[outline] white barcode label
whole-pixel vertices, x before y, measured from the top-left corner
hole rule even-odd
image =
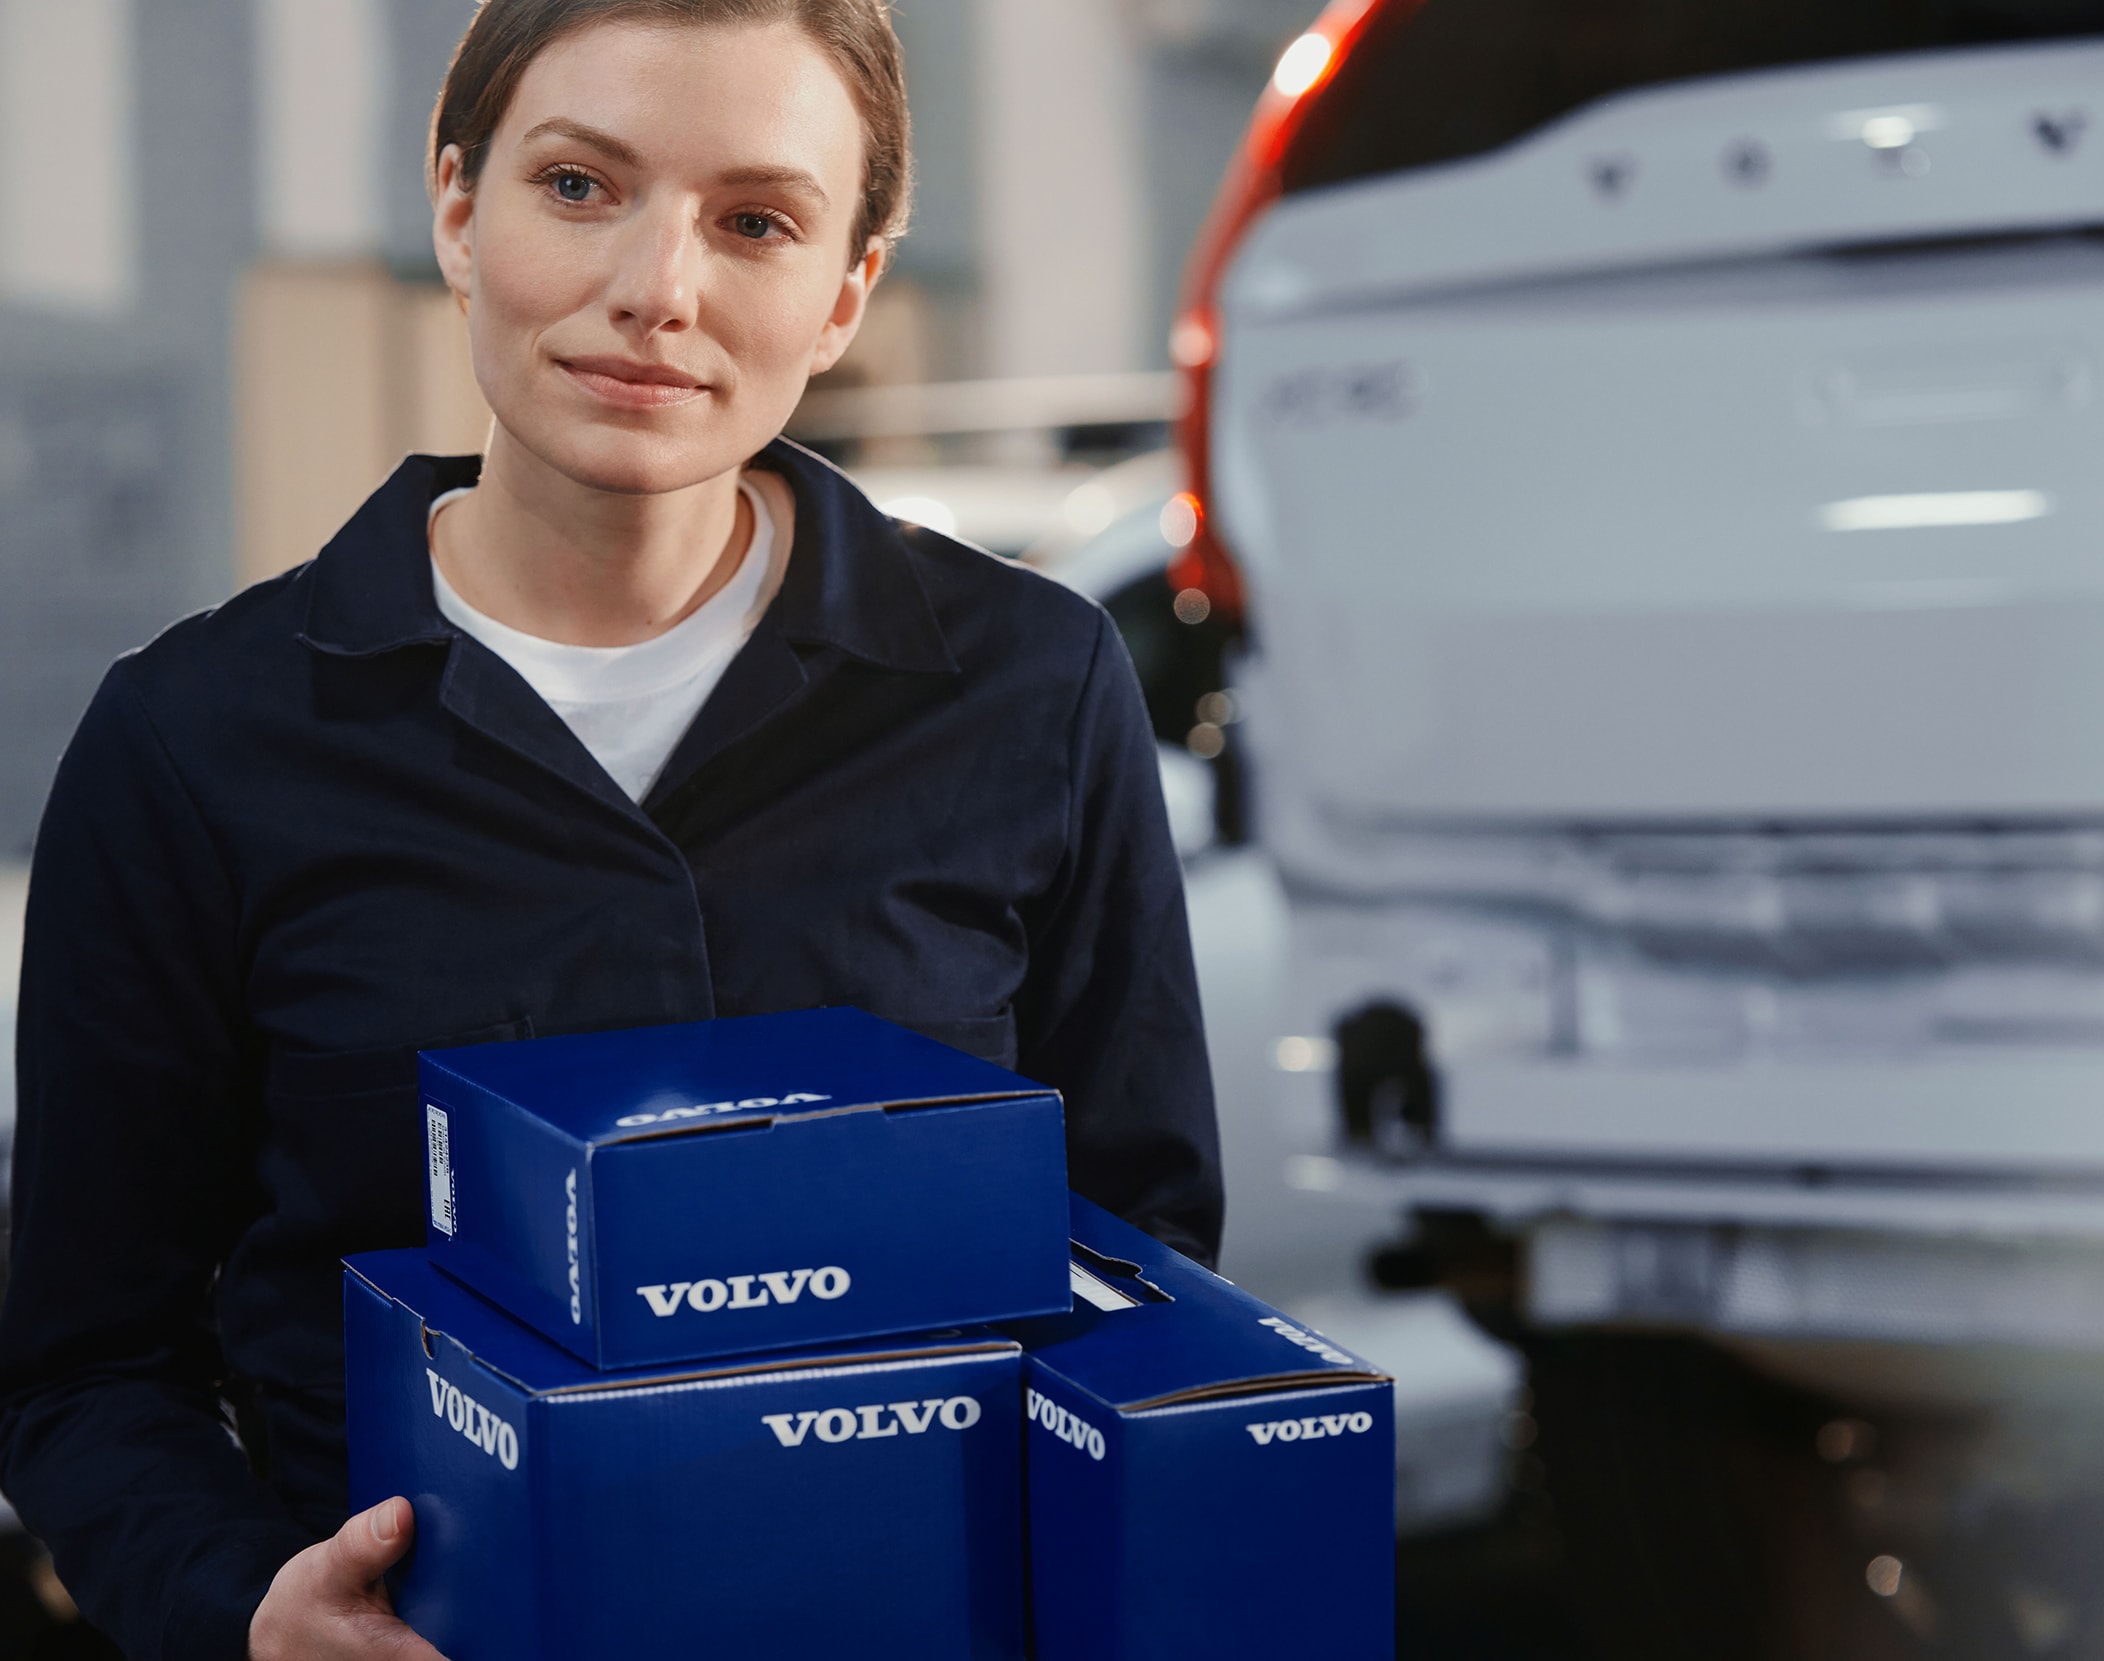
[[[1138,1307],[1138,1301],[1099,1277],[1079,1263],[1070,1261],[1070,1287],[1076,1297],[1100,1310],[1115,1311]]]
[[[447,1112],[435,1105],[427,1104],[426,1113],[431,1225],[449,1238],[455,1233],[454,1188],[450,1152],[449,1124]]]

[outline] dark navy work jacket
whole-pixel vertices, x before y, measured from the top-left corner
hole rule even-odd
[[[111,669],[62,762],[35,850],[20,1001],[12,1279],[0,1325],[0,1481],[85,1611],[133,1656],[238,1661],[250,1616],[278,1566],[345,1515],[340,1256],[423,1241],[416,1048],[851,1003],[1055,1086],[1065,1095],[1073,1186],[1201,1259],[1216,1247],[1222,1200],[1212,1103],[1179,874],[1160,794],[1154,742],[1128,655],[1101,608],[1026,570],[880,514],[841,474],[780,442],[757,459],[787,478],[799,507],[784,587],[638,807],[518,675],[435,610],[425,535],[429,503],[476,476],[475,459],[410,458],[312,563],[179,624]]]

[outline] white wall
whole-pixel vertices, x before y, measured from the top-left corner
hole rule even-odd
[[[1143,335],[1149,255],[1143,233],[1136,49],[1118,0],[981,0],[977,32],[983,146],[979,166],[987,373],[998,376],[1122,370],[1149,360]]]
[[[0,0],[0,164],[8,181],[0,193],[0,300],[76,312],[110,312],[130,307],[137,294],[138,243],[132,116],[135,107],[131,0]],[[207,177],[198,178],[197,189],[227,188]]]
[[[381,0],[255,0],[260,176],[260,240],[267,256],[295,259],[342,259],[377,253],[385,240],[381,180],[384,126],[389,117],[383,61],[385,42]]]

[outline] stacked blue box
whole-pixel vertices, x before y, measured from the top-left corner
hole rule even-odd
[[[592,1369],[430,1267],[424,1253],[408,1249],[351,1258],[346,1277],[347,1403],[354,1507],[406,1493],[417,1509],[416,1547],[394,1590],[398,1612],[452,1661],[542,1661],[699,1655],[805,1661],[1019,1661],[1024,1653],[1017,1345],[987,1330],[952,1332],[887,1343],[809,1348],[726,1362],[608,1372]]]
[[[1077,1196],[1072,1204],[1074,1310],[1069,1315],[1004,1326],[1025,1345],[1026,1483],[1035,1661],[1269,1661],[1306,1654],[1336,1661],[1390,1661],[1394,1654],[1394,1414],[1392,1381],[1376,1369]]]
[[[1038,1661],[1230,1661],[1317,1653],[1354,1661],[1393,1656],[1393,1409],[1385,1376],[1066,1190],[1061,1102],[1053,1091],[850,1009],[433,1051],[421,1057],[431,1219],[428,1250],[368,1254],[346,1262],[346,1373],[353,1505],[406,1494],[417,1508],[417,1545],[394,1587],[401,1614],[452,1661],[686,1654],[975,1661]]]
[[[430,1204],[428,1250],[370,1254],[346,1262],[346,1375],[353,1502],[360,1507],[403,1493],[417,1509],[417,1544],[395,1590],[402,1616],[453,1661],[698,1654],[1018,1661],[1024,1650],[1019,1353],[1013,1341],[973,1323],[1069,1308],[1063,1115],[1056,1092],[856,1011],[837,1009],[428,1052],[420,1058]]]
[[[430,1197],[429,1253],[439,1266],[583,1360],[612,1369],[916,1331],[1068,1309],[1063,1111],[1055,1091],[853,1009],[831,1009],[427,1052],[420,1059]]]

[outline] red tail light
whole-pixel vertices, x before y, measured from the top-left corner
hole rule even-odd
[[[1196,534],[1170,567],[1171,582],[1180,590],[1200,589],[1222,620],[1236,627],[1242,623],[1244,596],[1240,575],[1213,528],[1209,427],[1210,375],[1218,345],[1217,288],[1248,223],[1280,193],[1282,165],[1308,114],[1334,78],[1337,68],[1379,14],[1418,0],[1333,0],[1311,29],[1288,47],[1256,108],[1246,142],[1231,163],[1186,269],[1183,307],[1171,335],[1171,358],[1186,378],[1186,400],[1178,430],[1198,511]]]

